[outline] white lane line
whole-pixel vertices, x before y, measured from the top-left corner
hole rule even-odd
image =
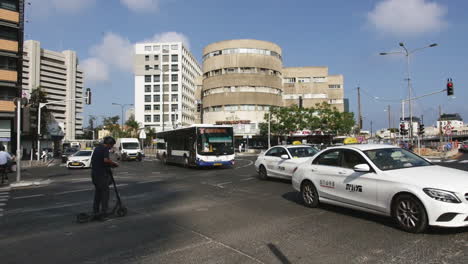
[[[460,161],[458,162],[460,163],[468,163],[468,160],[462,160]]]
[[[38,195],[33,195],[25,196],[15,197],[13,198],[14,200],[19,199],[24,199],[37,197],[46,196],[43,194],[36,194]]]
[[[0,206],[5,206],[7,204],[3,203],[0,203]]]
[[[223,182],[225,183],[220,183],[215,185],[220,188],[224,188],[224,185],[233,183],[231,182]]]
[[[444,162],[449,163],[451,163],[457,161],[455,160],[447,160]]]
[[[5,210],[2,208],[0,208],[0,212],[3,212]]]
[[[93,190],[93,188],[86,188],[88,189],[83,189],[68,191],[56,193],[53,194],[55,195],[61,195],[71,193],[81,192],[86,191]]]
[[[241,179],[240,181],[245,181],[254,180],[255,178],[254,177],[250,177],[250,178]]]
[[[251,165],[254,163],[253,161],[244,159],[236,159],[236,161],[242,160],[250,162],[248,164],[243,166],[234,168],[235,169],[239,169],[250,166]]]
[[[0,198],[0,202],[5,202],[9,199],[6,198]]]
[[[156,180],[150,180],[138,182],[135,184],[140,184],[151,183],[160,182],[164,182],[164,180],[158,179]]]

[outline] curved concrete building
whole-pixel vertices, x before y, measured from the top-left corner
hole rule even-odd
[[[203,88],[202,92],[203,108],[203,122],[213,124],[222,122],[233,123],[252,124],[245,130],[246,134],[256,134],[259,123],[264,121],[264,115],[270,106],[283,106],[282,95],[283,90],[282,81],[282,52],[279,46],[271,42],[246,39],[241,40],[230,40],[213,43],[205,47],[203,51]]]

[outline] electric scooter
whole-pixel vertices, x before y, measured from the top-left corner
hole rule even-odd
[[[123,204],[121,200],[119,192],[117,188],[115,180],[113,176],[112,170],[110,170],[110,176],[115,192],[117,200],[115,205],[109,215],[110,216],[124,217],[127,213],[127,209]],[[100,220],[100,216],[93,213],[81,213],[77,215],[76,219],[78,223],[84,223],[96,220]]]

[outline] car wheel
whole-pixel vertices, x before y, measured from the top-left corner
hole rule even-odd
[[[426,211],[423,204],[417,198],[412,195],[408,194],[402,194],[397,197],[394,202],[392,209],[392,214],[397,223],[402,230],[412,233],[418,233],[422,232],[426,229],[428,225],[428,221]]]
[[[309,181],[305,181],[301,186],[301,195],[305,206],[312,208],[314,208],[318,206],[319,202],[319,196],[317,191],[313,183]]]
[[[268,178],[268,176],[266,168],[262,165],[260,165],[258,174],[260,179],[265,180],[269,179]]]

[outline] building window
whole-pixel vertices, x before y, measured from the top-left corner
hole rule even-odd
[[[145,55],[145,61],[149,61],[149,55]]]
[[[160,92],[160,85],[153,85],[153,92]]]
[[[148,71],[151,69],[149,65],[145,65],[145,70]]]
[[[178,84],[172,84],[171,87],[171,91],[173,92],[177,92],[178,90]]]
[[[178,114],[172,114],[171,117],[171,121],[173,122],[177,121],[178,117]]]
[[[155,51],[159,51],[160,49],[160,45],[156,45],[154,46],[153,47],[154,52]],[[156,54],[155,57],[157,56]]]
[[[311,78],[309,77],[299,77],[298,79],[298,83],[309,83],[311,82]]]
[[[153,98],[153,102],[160,102],[160,95],[154,95]]]
[[[151,105],[145,105],[144,108],[145,106],[144,110],[146,111],[150,111],[151,109]]]
[[[153,78],[154,78],[154,82],[160,82],[160,75],[154,75]]]
[[[178,71],[178,64],[172,64],[171,66],[171,70],[174,71]]]
[[[176,104],[172,104],[171,106],[171,110],[174,111],[178,111],[178,105]]]
[[[149,95],[145,95],[145,102],[151,102],[151,96]]]
[[[177,50],[178,49],[178,45],[171,45],[171,50]]]
[[[12,57],[2,56],[0,56],[0,69],[4,70],[8,70],[15,71],[17,68],[17,59]]]
[[[169,71],[169,65],[163,65],[163,72],[165,72]]]
[[[151,75],[145,75],[145,82],[151,82]]]
[[[169,45],[163,45],[163,53],[168,53],[169,51]]]
[[[13,41],[17,41],[18,39],[18,29],[9,27],[1,26],[0,27],[0,39],[10,40]]]
[[[328,86],[330,87],[329,88],[333,89],[337,89],[341,88],[341,85],[339,84],[333,84]]]
[[[154,115],[153,118],[154,122],[160,122],[160,115]]]
[[[238,106],[236,105],[225,105],[224,107],[225,111],[236,111],[238,110]]]
[[[172,74],[171,79],[173,81],[178,81],[178,74]]]
[[[151,122],[151,115],[145,115],[145,122]]]
[[[211,111],[216,112],[222,111],[223,107],[222,109],[222,106],[213,106],[211,109]]]
[[[176,53],[175,55],[171,55],[171,61],[174,62],[178,62],[178,56]]]
[[[158,104],[154,105],[153,106],[153,110],[159,111],[160,109],[160,105]]]
[[[0,3],[0,8],[14,11],[18,11],[18,0],[1,0]]]
[[[163,55],[163,62],[169,62],[169,55]]]
[[[313,80],[314,78],[314,82],[318,83],[322,83],[327,81],[326,78],[327,77],[314,77]]]
[[[155,70],[159,70],[159,65],[154,65],[153,68]]]
[[[171,101],[174,102],[178,102],[178,95],[171,95]]]
[[[284,83],[295,83],[296,82],[296,78],[284,78]]]
[[[152,47],[150,46],[145,46],[144,49],[146,51],[151,51],[152,49]]]
[[[151,92],[151,85],[145,85],[145,92]]]

